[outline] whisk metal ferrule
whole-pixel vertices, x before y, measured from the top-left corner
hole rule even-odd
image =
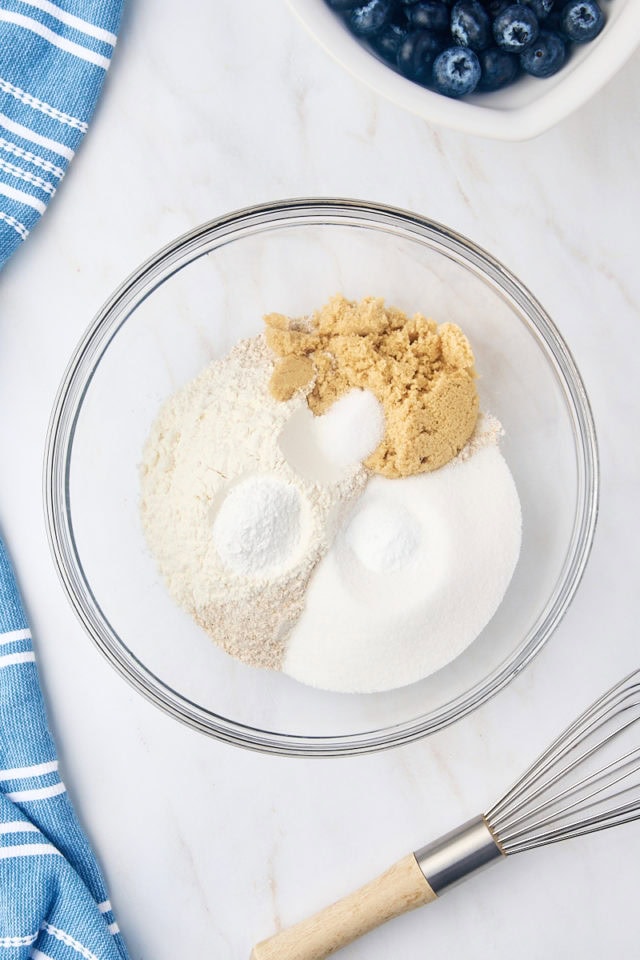
[[[484,817],[480,816],[469,821],[435,841],[415,851],[414,855],[421,870],[430,887],[436,895],[440,895],[443,891],[499,859],[504,859],[505,855],[490,830]]]

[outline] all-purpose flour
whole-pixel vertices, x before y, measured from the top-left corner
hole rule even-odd
[[[173,598],[228,652],[252,665],[280,668],[288,633],[304,607],[306,587],[311,573],[331,543],[341,508],[360,493],[368,475],[359,463],[339,467],[325,483],[314,482],[295,471],[286,458],[279,441],[286,423],[307,406],[303,392],[284,403],[273,399],[267,387],[275,364],[262,336],[239,342],[227,356],[212,363],[203,373],[168,400],[154,424],[144,450],[141,472],[141,516],[146,537]]]

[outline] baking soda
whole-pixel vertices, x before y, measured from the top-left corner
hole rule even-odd
[[[216,515],[212,530],[213,542],[223,564],[239,576],[276,576],[294,564],[301,540],[301,526],[302,502],[299,492],[293,485],[274,476],[257,475],[240,482],[225,498]]]
[[[365,568],[376,573],[383,574],[402,569],[410,562],[420,543],[420,534],[411,514],[402,503],[390,499],[378,498],[369,498],[355,513],[348,523],[341,543],[351,550],[359,563]]]

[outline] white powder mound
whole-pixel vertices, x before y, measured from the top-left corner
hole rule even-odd
[[[213,525],[213,542],[223,563],[232,571],[242,576],[276,576],[283,573],[293,562],[302,537],[302,504],[299,491],[291,484],[268,475],[258,475],[247,478],[231,489],[216,515]]]
[[[513,478],[496,442],[501,431],[496,420],[485,419],[471,442],[472,449],[436,472],[399,479],[372,477],[361,497],[352,507],[327,554],[315,570],[308,587],[304,611],[289,636],[283,671],[306,684],[336,691],[361,693],[386,690],[410,684],[440,669],[456,657],[477,637],[500,605],[517,563],[521,542],[521,509]]]
[[[378,447],[384,436],[385,428],[385,419],[382,405],[371,391],[360,389],[351,389],[336,400],[327,412],[321,416],[315,418],[317,438],[320,449],[327,459],[339,466],[351,466],[360,461],[364,460]]]
[[[370,497],[360,503],[358,509],[354,510],[344,534],[345,542],[363,567],[376,573],[382,574],[401,569],[408,564],[420,543],[420,533],[412,515],[400,502],[394,502],[381,498]]]
[[[228,355],[216,361],[166,402],[152,428],[144,450],[141,471],[141,515],[146,538],[172,596],[228,652],[253,665],[280,668],[288,632],[303,608],[308,577],[331,543],[342,505],[356,497],[366,483],[367,473],[359,463],[340,471],[323,483],[295,471],[283,453],[279,439],[287,422],[308,409],[303,391],[285,403],[274,399],[267,388],[275,363],[263,336],[239,342]]]
[[[354,469],[375,450],[383,438],[385,430],[384,410],[374,394],[367,390],[352,389],[337,400],[324,415],[315,416],[306,404],[296,409],[283,428],[279,442],[284,457],[296,473],[315,483],[334,483]]]

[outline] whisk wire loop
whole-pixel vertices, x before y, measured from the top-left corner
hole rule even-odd
[[[534,783],[559,762],[579,744],[603,725],[610,718],[608,712],[614,704],[632,696],[640,691],[640,685],[635,685],[621,694],[617,687],[610,691],[594,704],[553,742],[494,806],[491,811],[492,816],[504,815],[511,804],[521,800],[529,783]],[[560,777],[566,772],[562,770]],[[603,720],[600,724],[597,719]],[[632,706],[639,705],[635,702]]]
[[[596,701],[555,740],[485,815],[488,824],[507,855],[610,827],[640,817],[640,670],[636,670]]]
[[[587,802],[612,786],[624,780],[634,773],[640,771],[640,764],[632,770],[632,771],[601,787],[561,808],[554,813],[535,821],[531,817],[526,821],[526,826],[519,830],[510,829],[503,832],[500,837],[502,843],[507,844],[523,836],[529,835],[538,830],[549,825],[563,820],[566,815],[579,808],[584,811],[598,805],[599,801],[593,804]],[[628,791],[634,790],[636,785],[632,784],[623,789],[611,795],[610,799],[621,796]],[[577,787],[571,790],[572,793],[578,792]],[[546,809],[542,804],[537,810]],[[524,816],[517,823],[525,822]]]
[[[574,770],[587,759],[617,736],[624,731],[620,731],[601,741],[589,751],[583,754],[566,769],[552,779],[546,782],[534,793],[523,799],[520,806],[513,809],[510,814],[503,816],[501,822],[503,831],[510,830],[522,822],[531,818],[541,810],[548,809],[550,804],[558,802],[579,792],[581,788],[588,786],[594,786],[600,781],[607,778],[607,772],[614,773],[621,769],[629,763],[628,757],[640,755],[640,750],[632,751],[618,760],[614,760],[551,797],[546,799],[525,814],[516,819],[512,819],[519,810],[528,805],[551,787],[564,779],[566,775]],[[587,800],[623,779],[631,775],[640,768],[636,767],[616,780],[609,782],[583,797],[583,801]],[[632,723],[637,722],[638,717]]]

